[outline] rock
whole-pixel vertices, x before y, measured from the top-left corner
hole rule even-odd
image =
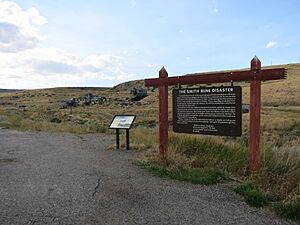
[[[49,121],[52,123],[60,123],[63,121],[61,119],[57,118],[53,118]]]

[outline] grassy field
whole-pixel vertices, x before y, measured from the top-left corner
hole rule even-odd
[[[108,125],[114,114],[134,114],[138,116],[134,126],[155,127],[158,121],[158,89],[152,87],[148,88],[149,96],[137,103],[139,104],[134,104],[128,99],[131,97],[130,90],[134,87],[144,87],[144,82],[142,80],[123,83],[112,88],[60,88],[33,90],[26,90],[13,93],[0,93],[0,126],[22,129],[74,132],[82,133],[89,132],[105,132]],[[262,87],[262,137],[265,142],[272,143],[279,147],[283,145],[289,145],[296,146],[299,144],[300,102],[300,64],[281,65],[288,69],[288,78],[285,80],[277,81],[263,82]],[[60,106],[62,102],[75,97],[83,96],[88,93],[104,96],[109,100],[103,104],[72,108],[72,114],[70,108],[62,109]],[[242,82],[235,85],[241,85],[243,89],[243,103],[249,103],[249,83]],[[249,120],[249,114],[243,114],[243,126],[244,134],[243,138],[247,139]],[[169,118],[171,124],[172,122],[172,103],[171,86],[169,92]]]
[[[241,185],[236,188],[236,192],[242,195],[249,204],[261,207],[265,206],[269,207],[279,214],[290,218],[299,219],[300,185],[300,64],[289,64],[279,66],[288,69],[288,76],[287,80],[262,82],[261,154],[261,171],[254,175],[248,175],[247,168],[249,157],[249,114],[243,114],[243,135],[238,138],[200,136],[170,133],[170,145],[168,159],[162,160],[158,155],[158,135],[157,131],[158,117],[158,88],[148,88],[149,96],[136,103],[130,101],[131,96],[130,91],[133,87],[143,87],[145,83],[141,80],[123,83],[112,88],[60,88],[19,91],[15,93],[0,93],[0,127],[28,130],[81,133],[96,132],[111,132],[107,128],[114,114],[133,114],[137,117],[132,133],[133,148],[142,150],[144,154],[139,162],[141,166],[159,175],[196,183],[210,184],[226,179],[242,180]],[[102,104],[71,108],[61,108],[61,103],[72,98],[83,96],[89,93],[106,97],[108,101]],[[249,83],[244,82],[235,84],[243,87],[243,103],[249,103]],[[172,125],[172,95],[169,87],[169,120]]]

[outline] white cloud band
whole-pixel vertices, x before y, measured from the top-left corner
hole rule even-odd
[[[39,88],[59,86],[76,86],[88,84],[92,80],[125,80],[134,75],[124,72],[124,65],[126,62],[125,58],[108,54],[93,54],[83,58],[74,55],[61,49],[53,48],[46,48],[38,47],[41,42],[44,38],[39,31],[39,27],[48,21],[42,16],[36,8],[30,8],[24,11],[17,3],[10,1],[0,1],[0,88]]]
[[[60,86],[75,86],[82,85],[92,79],[105,80],[123,80],[133,76],[134,75],[123,72],[123,66],[125,62],[124,58],[117,56],[107,55],[109,54],[99,55],[95,54],[82,58],[77,57],[67,52],[54,48],[35,48],[19,52],[18,54],[14,53],[0,53],[0,85],[7,88],[34,88]]]

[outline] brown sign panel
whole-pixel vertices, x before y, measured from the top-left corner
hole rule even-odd
[[[241,136],[242,124],[242,90],[240,86],[234,86],[224,87],[219,87],[191,88],[185,89],[173,89],[173,132],[200,134],[227,136]]]

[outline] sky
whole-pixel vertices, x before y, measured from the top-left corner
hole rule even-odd
[[[0,0],[0,88],[27,89],[69,86],[85,86],[110,87],[125,81],[156,77],[161,67],[165,66],[170,76],[198,72],[206,72],[231,69],[248,68],[252,58],[257,55],[261,61],[263,66],[300,62],[300,0],[268,0],[260,1],[209,0],[205,1],[199,0],[91,0],[87,1],[73,0],[18,0],[12,1]]]

